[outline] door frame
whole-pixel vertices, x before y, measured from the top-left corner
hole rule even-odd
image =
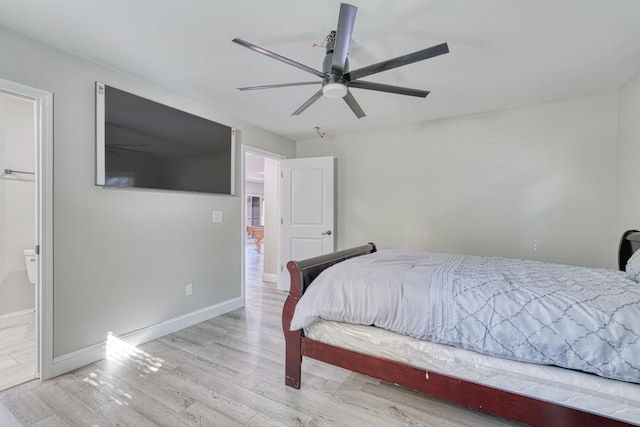
[[[242,303],[245,307],[246,285],[245,271],[246,265],[245,255],[246,237],[245,221],[246,217],[246,200],[247,194],[245,186],[245,154],[252,154],[272,159],[278,161],[281,166],[282,160],[286,159],[286,156],[276,153],[264,150],[248,145],[242,144],[241,149],[241,195],[242,199],[241,208],[241,227],[240,234],[242,238],[241,263]],[[278,181],[278,199],[277,203],[278,209],[278,216],[282,218],[282,183],[280,178]],[[280,277],[282,273],[277,267],[277,287],[279,288],[281,281]],[[277,266],[281,265],[280,256],[281,258],[281,251],[278,251],[277,258]],[[277,233],[278,238],[282,241],[281,228]]]
[[[43,90],[0,78],[0,90],[10,94],[17,95],[34,101],[35,109],[35,145],[36,159],[35,163],[36,183],[36,244],[37,252],[36,261],[37,272],[35,301],[36,321],[36,368],[35,377],[43,380],[51,378],[53,370],[53,165],[53,93]]]

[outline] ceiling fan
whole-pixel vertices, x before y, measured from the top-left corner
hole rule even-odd
[[[341,3],[337,29],[327,36],[326,53],[323,63],[322,72],[235,37],[233,42],[264,55],[288,64],[308,72],[320,78],[322,80],[246,87],[237,88],[242,91],[321,84],[323,86],[291,115],[299,115],[323,95],[329,98],[343,98],[358,119],[366,115],[351,93],[349,88],[357,88],[425,98],[431,92],[360,80],[364,77],[447,53],[449,52],[447,42],[415,52],[350,71],[347,57],[355,20],[357,8],[351,4]]]
[[[144,147],[151,146],[151,144],[111,144],[107,143],[105,146],[105,151],[118,157],[121,157],[122,152],[127,152],[148,155],[152,155],[153,153],[146,151],[135,149],[129,147]]]

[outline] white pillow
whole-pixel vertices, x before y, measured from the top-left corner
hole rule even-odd
[[[630,279],[640,283],[640,250],[637,250],[631,257],[628,261],[626,265],[626,277]]]

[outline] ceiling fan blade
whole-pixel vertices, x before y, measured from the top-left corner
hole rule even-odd
[[[384,71],[410,64],[437,56],[448,53],[449,49],[447,43],[444,43],[439,45],[434,46],[415,52],[402,56],[377,63],[346,73],[344,76],[346,80],[354,80]]]
[[[153,153],[145,151],[128,148],[122,147],[123,146],[118,146],[108,145],[107,148],[115,153],[116,150],[134,153],[149,155],[152,155]]]
[[[260,86],[242,87],[237,89],[241,91],[256,90],[276,88],[287,87],[299,86],[317,84],[321,84],[321,81],[316,81],[312,82],[306,82],[286,83],[282,84],[264,85]]]
[[[346,65],[348,51],[350,43],[357,11],[356,7],[342,2],[340,9],[338,23],[334,45],[334,50],[332,60],[332,70],[340,74],[344,73]]]
[[[353,88],[366,89],[371,90],[391,93],[418,97],[425,98],[431,92],[423,90],[407,88],[396,86],[377,83],[357,80],[349,82],[349,87]]]
[[[344,99],[347,104],[351,109],[353,112],[357,117],[359,119],[366,116],[366,115],[351,93],[352,92],[347,92],[347,96],[346,94],[343,99]]]
[[[321,89],[317,92],[295,111],[291,114],[294,115],[298,115],[302,113],[305,110],[312,104],[320,98],[321,98],[323,94],[322,89]]]
[[[137,147],[146,146],[150,146],[153,144],[147,144],[149,143],[144,144],[140,144],[134,143],[126,144],[108,143],[107,142],[106,146],[111,147],[120,147],[139,146]]]
[[[258,46],[245,41],[238,38],[231,40],[235,43],[248,48],[254,51],[298,68],[308,72],[322,78],[324,77],[324,74],[319,71],[297,62],[277,54],[265,49]]]

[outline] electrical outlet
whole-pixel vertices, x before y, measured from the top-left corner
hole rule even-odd
[[[213,223],[222,223],[223,221],[223,212],[221,211],[213,211],[213,219],[212,217]]]
[[[189,283],[185,286],[185,290],[186,296],[190,296],[193,295],[193,283]]]

